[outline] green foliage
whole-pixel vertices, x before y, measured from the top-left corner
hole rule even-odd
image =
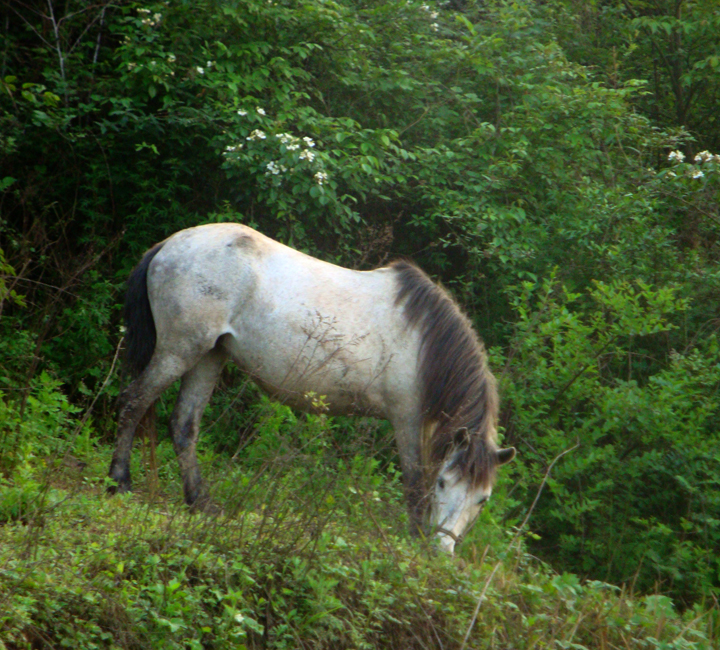
[[[694,593],[718,593],[718,559],[713,550],[719,543],[717,481],[720,474],[720,442],[715,426],[720,410],[720,349],[715,337],[684,353],[672,352],[667,364],[657,357],[657,339],[665,337],[688,306],[673,289],[596,283],[588,306],[582,305],[583,295],[569,293],[552,278],[539,287],[528,282],[516,296],[517,328],[507,362],[512,371],[505,377],[505,394],[512,414],[507,424],[511,438],[528,443],[524,463],[516,469],[523,489],[535,490],[552,460],[566,449],[579,445],[554,470],[534,515],[533,528],[542,538],[535,544],[551,561],[577,572],[616,582],[632,580],[636,587],[669,589],[690,602]]]
[[[23,413],[20,402],[8,399],[0,392],[0,444],[3,450],[2,461],[0,468],[4,471],[11,471],[18,466],[25,466],[34,461],[42,463],[46,457],[62,451],[66,444],[64,440],[73,421],[71,416],[80,410],[67,402],[67,398],[58,390],[59,383],[43,373],[32,383],[28,397],[22,404]]]
[[[24,302],[23,296],[18,294],[13,288],[8,288],[7,283],[8,279],[15,277],[15,271],[5,258],[4,251],[0,247],[0,314],[3,305],[6,300],[22,307],[26,306]],[[15,180],[7,176],[0,184],[0,191],[4,190],[11,185]]]
[[[720,65],[720,22],[716,3],[711,0],[689,1],[683,0],[670,2],[663,0],[590,3],[560,0],[549,4],[545,9],[556,25],[554,30],[562,44],[574,59],[591,66],[597,66],[610,83],[616,84],[629,79],[645,79],[648,91],[637,97],[637,105],[660,126],[681,126],[690,130],[703,147],[720,148],[716,107],[719,86],[717,72]]]
[[[558,646],[631,648],[654,643],[670,648],[710,649],[717,640],[716,611],[693,610],[679,616],[669,598],[656,595],[635,599],[604,582],[582,582],[572,574],[555,574],[505,542],[462,564],[405,538],[402,493],[397,474],[390,480],[360,445],[354,458],[334,454],[327,442],[332,424],[320,414],[295,423],[283,445],[271,452],[272,437],[281,437],[292,416],[282,407],[270,406],[254,451],[248,448],[249,464],[233,465],[224,460],[213,470],[213,497],[223,510],[192,515],[173,501],[131,497],[108,498],[100,492],[108,453],[89,455],[82,488],[55,488],[52,499],[31,502],[20,520],[0,526],[0,646],[9,650],[32,644],[37,647],[122,648],[424,648],[461,647],[467,634],[469,648],[488,643],[504,647]],[[56,481],[65,482],[66,469],[54,475]],[[500,539],[500,528],[487,533]]]
[[[80,409],[69,404],[67,399],[58,389],[59,383],[44,373],[32,382],[29,393],[24,401],[8,400],[4,394],[0,393],[0,477],[0,524],[16,520],[26,521],[31,514],[57,501],[57,490],[49,489],[46,472],[53,471],[64,455],[71,450],[73,417]],[[85,426],[84,436],[89,446],[90,428]]]

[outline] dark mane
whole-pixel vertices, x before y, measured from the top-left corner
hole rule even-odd
[[[435,468],[444,460],[457,430],[466,427],[469,434],[469,443],[465,452],[459,455],[456,464],[464,476],[469,476],[474,484],[491,484],[497,464],[497,450],[495,426],[499,402],[495,379],[488,367],[485,349],[472,327],[470,322],[449,294],[412,263],[400,260],[391,265],[397,274],[398,286],[396,305],[402,305],[409,325],[419,328],[421,338],[419,365],[421,384],[421,407],[423,414],[423,428],[435,427],[429,442],[429,460]]]

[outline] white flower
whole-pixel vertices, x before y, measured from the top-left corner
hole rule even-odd
[[[324,182],[328,179],[328,177],[327,173],[321,171],[314,174],[314,178],[317,184],[321,186],[322,186]]]
[[[704,177],[704,173],[703,172],[699,170],[695,170],[692,174],[692,178],[694,179],[698,179]]]
[[[694,159],[695,163],[702,163],[710,161],[713,159],[713,155],[709,151],[705,150],[696,155]]]
[[[306,159],[309,163],[313,161],[315,156],[314,152],[313,152],[308,149],[301,151],[299,158],[300,158],[300,160]]]
[[[315,145],[314,141],[310,138],[306,136],[307,137],[303,137],[303,140],[308,148],[312,148],[316,146]]]
[[[234,145],[227,145],[225,149],[225,153],[227,156],[227,154],[235,152],[241,149],[242,149],[243,145],[242,143],[238,143]]]
[[[162,18],[162,13],[154,13],[151,19],[148,15],[152,12],[148,9],[138,9],[138,14],[147,17],[141,18],[141,24],[153,27],[159,23]]]
[[[204,68],[200,66],[197,66],[196,69],[199,74],[203,75],[205,72]]]
[[[681,151],[677,150],[678,151],[671,151],[668,156],[668,160],[671,161],[681,162],[683,161],[685,157],[683,153]]]
[[[713,156],[713,161],[716,163],[720,164],[720,155],[717,154]]]
[[[669,178],[674,178],[676,177],[676,173],[672,171],[670,171],[665,175]]]
[[[292,135],[288,133],[281,133],[275,135],[280,141],[285,146],[288,151],[294,151],[300,148],[299,139]]]
[[[287,167],[285,165],[279,164],[275,161],[270,161],[266,166],[267,169],[266,176],[273,175],[278,175],[287,171]]]
[[[207,61],[206,66],[209,69],[213,67],[214,63],[213,61]]]
[[[247,111],[243,109],[239,109],[237,112],[238,115],[241,116],[245,116],[247,115]]]
[[[264,109],[260,107],[257,107],[256,110],[258,114],[262,116],[266,115],[266,113]]]
[[[438,23],[432,23],[431,26],[432,30],[436,32],[438,31],[439,27]]]
[[[430,18],[434,20],[438,18],[439,14],[437,11],[432,11],[430,14]]]
[[[262,140],[266,139],[266,134],[262,131],[258,129],[256,129],[245,139],[250,140]]]
[[[168,63],[173,63],[176,61],[176,57],[173,53],[169,54],[167,59]]]

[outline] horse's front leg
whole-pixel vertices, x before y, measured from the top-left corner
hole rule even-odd
[[[416,537],[425,532],[425,524],[426,498],[424,487],[424,480],[422,471],[418,468],[403,469],[403,479],[407,502],[409,518],[409,531],[412,536]]]
[[[395,437],[400,459],[409,517],[410,534],[417,537],[423,531],[427,501],[425,491],[424,477],[421,459],[421,448],[420,444],[421,430],[419,423],[402,421],[394,423]]]
[[[185,500],[189,506],[205,500],[201,497],[202,483],[196,450],[202,414],[211,396],[228,354],[220,348],[216,347],[205,355],[194,367],[183,376],[179,395],[170,422],[170,430],[175,450],[182,474]]]

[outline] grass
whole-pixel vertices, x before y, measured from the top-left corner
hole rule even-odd
[[[720,616],[716,603],[678,614],[669,598],[661,595],[633,596],[613,586],[553,572],[508,542],[513,531],[503,531],[489,510],[463,545],[461,557],[440,556],[429,543],[408,539],[399,472],[367,454],[338,452],[317,425],[287,444],[261,436],[245,450],[241,463],[205,454],[215,508],[192,515],[182,504],[170,446],[162,443],[158,449],[161,492],[153,488],[135,451],[136,494],[107,498],[104,487],[109,448],[86,448],[83,463],[59,462],[44,470],[20,472],[0,487],[0,646],[1,650],[74,647],[119,649],[184,648],[444,648],[624,648],[709,649],[718,647]]]

